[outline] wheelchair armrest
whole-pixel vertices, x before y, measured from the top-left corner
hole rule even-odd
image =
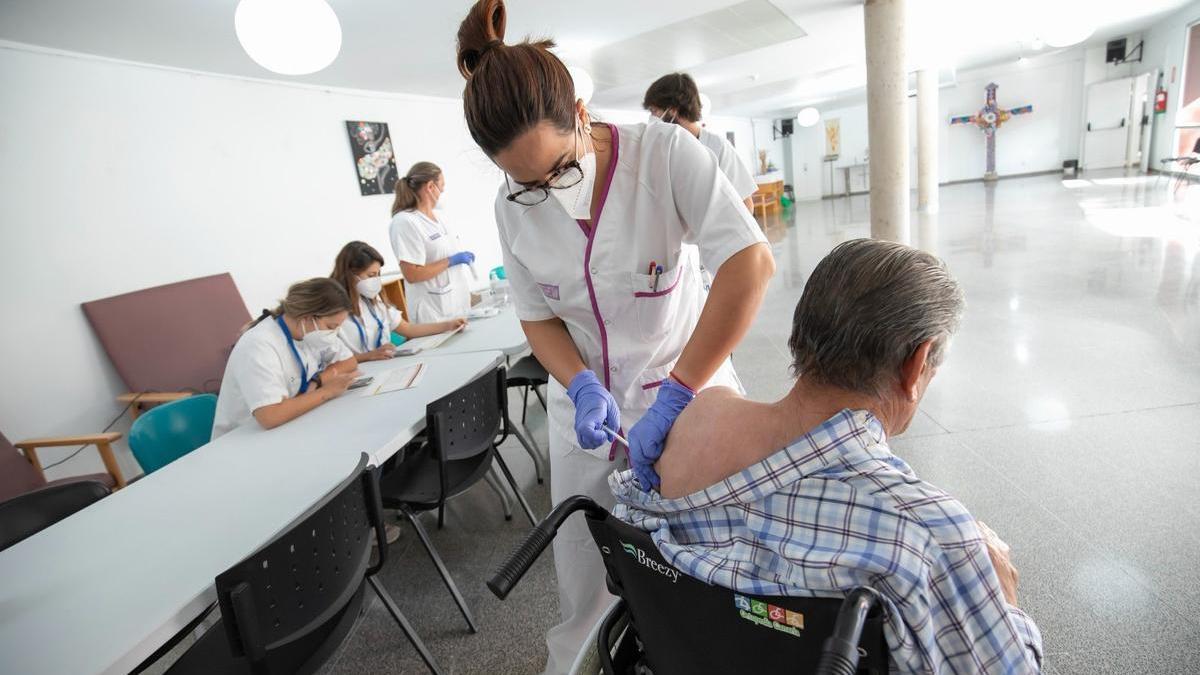
[[[536,526],[502,566],[498,569],[487,583],[488,588],[500,599],[504,599],[523,576],[553,539],[562,523],[575,511],[584,510],[592,517],[607,517],[607,511],[589,498],[581,495],[576,495],[565,500],[556,507]]]
[[[859,644],[866,619],[870,612],[880,600],[877,591],[868,587],[857,587],[846,595],[836,619],[834,633],[825,641],[819,663],[816,671],[817,675],[855,675],[860,657]]]

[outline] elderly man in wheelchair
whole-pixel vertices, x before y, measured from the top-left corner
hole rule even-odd
[[[605,560],[610,590],[620,597],[577,663],[593,655],[606,673],[875,672],[928,673],[1040,673],[1043,641],[1035,623],[1017,607],[1017,574],[1008,557],[1008,547],[954,498],[922,480],[888,448],[888,439],[906,430],[945,353],[965,303],[959,286],[938,258],[903,245],[857,239],[837,246],[815,269],[796,308],[790,341],[796,383],[782,401],[753,402],[724,387],[705,390],[679,416],[655,469],[662,481],[658,493],[641,485],[631,471],[615,472],[609,481],[618,502],[611,515],[582,496],[559,504],[489,585],[503,598],[569,513],[583,509]]]

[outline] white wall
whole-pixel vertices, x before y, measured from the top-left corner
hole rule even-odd
[[[1176,156],[1174,125],[1182,91],[1184,55],[1188,26],[1200,20],[1200,1],[1196,1],[1145,31],[1145,57],[1138,72],[1146,72],[1154,68],[1164,73],[1163,84],[1168,90],[1167,113],[1154,115],[1155,123],[1149,164],[1152,169],[1160,168],[1159,159]],[[1172,82],[1172,67],[1175,72]],[[1152,89],[1156,83],[1151,82]]]
[[[447,172],[444,206],[485,269],[501,263],[491,206],[501,176],[473,144],[465,129],[460,101],[362,92],[341,92],[162,69],[94,59],[0,48],[0,80],[5,104],[0,120],[0,228],[0,284],[10,328],[0,335],[0,350],[7,354],[5,386],[0,389],[0,428],[10,438],[96,432],[120,411],[113,398],[124,389],[78,306],[81,302],[202,275],[231,272],[252,314],[275,303],[291,281],[329,273],[338,248],[354,238],[370,242],[392,259],[387,233],[391,196],[360,197],[344,121],[354,119],[388,122],[400,172],[417,160],[433,160]],[[50,476],[100,469],[94,450],[88,450]],[[131,456],[121,457],[129,474],[138,473]],[[46,461],[67,453],[44,451]]]

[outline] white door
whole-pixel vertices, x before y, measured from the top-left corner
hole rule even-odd
[[[1130,130],[1137,126],[1129,118],[1134,78],[1123,78],[1089,85],[1087,96],[1083,154],[1083,169],[1094,169],[1122,167],[1126,164]]]

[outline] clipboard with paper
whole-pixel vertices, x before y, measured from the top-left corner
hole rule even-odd
[[[371,396],[413,388],[419,384],[426,370],[426,364],[422,362],[395,368],[377,377],[376,381],[365,388],[362,396]]]

